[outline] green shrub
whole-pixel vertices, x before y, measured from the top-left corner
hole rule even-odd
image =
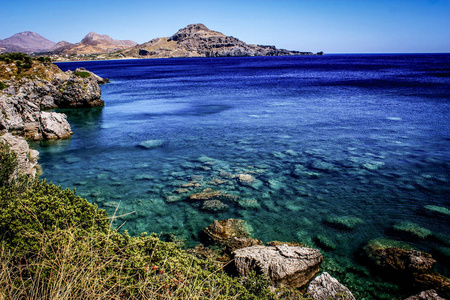
[[[0,143],[0,188],[5,187],[9,187],[13,179],[14,172],[18,164],[16,159],[16,155],[10,148],[9,144],[1,142]]]
[[[92,75],[88,72],[82,71],[78,71],[74,73],[77,77],[78,76],[82,78],[88,78]]]
[[[34,180],[30,185],[29,189],[19,194],[15,189],[7,188],[0,188],[0,231],[2,234],[3,241],[6,245],[19,251],[30,251],[39,247],[33,236],[37,233],[41,232],[45,232],[49,233],[58,229],[64,229],[74,227],[80,228],[85,231],[94,230],[101,232],[107,232],[109,223],[106,211],[98,209],[96,205],[91,204],[86,200],[76,196],[75,192],[68,189],[64,190],[58,186],[44,181]]]
[[[42,56],[40,57],[39,57],[36,59],[40,62],[45,63],[51,63],[52,61],[50,57],[46,57]]]
[[[8,87],[9,86],[4,83],[0,81],[0,90],[2,90]]]

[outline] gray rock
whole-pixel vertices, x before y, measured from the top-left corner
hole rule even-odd
[[[347,300],[356,300],[356,299],[348,288],[338,282],[338,280],[329,275],[326,271],[323,274],[317,277],[310,283],[308,287],[307,292],[310,297],[315,300],[324,300],[333,299],[340,300],[338,299]]]
[[[40,112],[40,122],[42,126],[42,132],[43,136],[47,139],[60,139],[69,138],[73,133],[69,124],[67,121],[67,116],[64,114],[52,112]]]
[[[303,247],[291,247],[286,245],[271,247],[258,245],[237,250],[233,252],[235,260],[234,261],[236,269],[239,275],[245,276],[254,270],[258,273],[265,273],[275,285],[284,285],[294,287],[300,287],[306,284],[319,270],[323,258],[319,250]]]
[[[426,290],[428,291],[423,291],[419,294],[409,297],[406,299],[404,300],[446,300],[437,294],[435,290]]]

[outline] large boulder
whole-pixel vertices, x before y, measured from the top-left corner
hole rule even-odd
[[[260,274],[264,274],[276,285],[283,285],[293,287],[301,287],[314,277],[319,271],[323,258],[319,250],[303,247],[291,247],[286,245],[276,246],[274,247],[258,245],[240,249],[233,251],[234,259],[234,263],[236,271],[239,275],[244,276],[248,275],[251,271],[255,271]]]
[[[308,287],[307,292],[310,297],[315,300],[326,300],[330,299],[341,300],[356,300],[356,299],[348,288],[338,282],[338,280],[333,277],[326,272],[323,273],[323,274],[317,277],[312,281],[310,283]]]
[[[62,139],[69,138],[73,133],[69,124],[67,121],[67,116],[64,114],[52,112],[41,112],[40,117],[40,121],[42,128],[42,132],[43,136],[47,139]]]
[[[16,170],[23,174],[28,175],[35,177],[37,172],[38,166],[37,161],[39,156],[39,152],[35,150],[30,150],[27,142],[21,137],[15,136],[9,133],[0,136],[0,143],[7,143],[12,151],[16,153],[16,157],[18,165]]]

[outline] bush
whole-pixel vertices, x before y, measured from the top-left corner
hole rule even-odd
[[[8,87],[9,86],[4,83],[0,81],[0,90],[2,90]]]
[[[13,179],[14,173],[18,164],[16,158],[16,154],[11,150],[9,145],[5,142],[0,142],[0,167],[1,165],[0,172],[0,188],[5,187],[9,187]]]
[[[88,78],[92,75],[88,72],[82,71],[77,71],[74,73],[77,77],[78,76],[82,78]]]

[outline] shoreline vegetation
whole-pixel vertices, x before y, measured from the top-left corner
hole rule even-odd
[[[0,57],[0,103],[2,107],[0,145],[0,230],[1,236],[0,299],[104,299],[338,299],[360,299],[363,295],[354,292],[365,288],[353,286],[345,287],[326,272],[333,272],[333,265],[325,261],[321,267],[323,258],[319,250],[308,248],[298,243],[274,242],[263,245],[246,230],[245,221],[232,219],[216,221],[204,230],[205,242],[192,249],[183,250],[176,242],[164,241],[158,235],[143,233],[139,236],[130,236],[127,231],[119,232],[122,216],[110,215],[77,195],[75,190],[65,189],[34,177],[34,173],[27,172],[30,164],[36,163],[37,155],[31,153],[26,144],[22,150],[13,147],[24,140],[10,133],[32,139],[38,137],[46,139],[62,137],[46,133],[43,123],[30,131],[26,122],[17,112],[26,107],[33,107],[31,113],[41,117],[50,106],[75,108],[98,106],[100,97],[98,84],[106,81],[85,69],[78,69],[74,72],[64,73],[45,58],[34,60],[30,56],[14,54]],[[396,276],[399,286],[391,285],[392,290],[410,295],[428,289],[427,293],[437,299],[450,296],[450,280],[432,271],[436,262],[429,254],[374,240],[363,249],[363,258],[382,274]],[[390,299],[387,291],[385,295],[371,295],[379,299]],[[67,120],[50,127],[65,127]],[[8,122],[13,119],[20,123],[14,127]],[[65,118],[60,114],[51,116]]]

